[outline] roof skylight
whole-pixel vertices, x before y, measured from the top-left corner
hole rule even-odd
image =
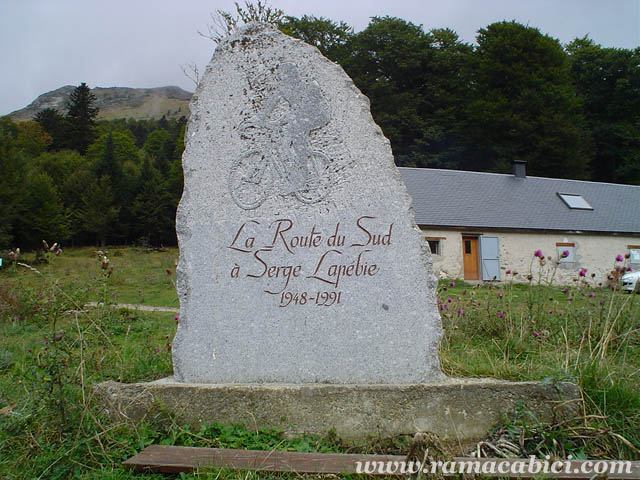
[[[558,193],[558,195],[570,209],[593,210],[593,208],[581,195],[577,194]]]

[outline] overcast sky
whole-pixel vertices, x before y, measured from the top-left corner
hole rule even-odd
[[[234,11],[233,1],[223,0],[108,0],[0,0],[0,44],[2,48],[2,80],[0,92],[0,116],[24,107],[42,93],[70,84],[88,83],[92,87],[99,86],[154,87],[174,84],[192,92],[194,85],[182,72],[180,66],[193,61],[203,70],[213,51],[213,43],[197,34],[197,30],[206,31],[210,13],[219,10]],[[285,14],[299,17],[305,14],[321,16],[337,21],[344,20],[358,32],[367,26],[370,17],[390,15],[423,25],[424,29],[451,27],[468,43],[474,42],[477,29],[496,21],[515,20],[533,26],[565,43],[587,34],[596,42],[607,47],[634,48],[640,44],[640,0],[274,0],[269,5],[284,9]]]

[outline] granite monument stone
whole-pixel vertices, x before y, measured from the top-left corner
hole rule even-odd
[[[192,100],[183,161],[185,186],[176,218],[180,252],[178,282],[181,316],[173,345],[174,381],[196,383],[291,383],[390,384],[427,383],[442,379],[437,353],[441,332],[429,248],[414,221],[411,200],[394,163],[389,143],[371,117],[368,99],[357,89],[341,67],[324,58],[317,49],[263,24],[250,24],[219,44]]]

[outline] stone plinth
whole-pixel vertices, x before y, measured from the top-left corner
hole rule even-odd
[[[96,390],[110,416],[122,419],[140,420],[157,414],[159,407],[176,415],[180,422],[191,424],[219,422],[227,424],[241,424],[251,428],[268,426],[281,428],[290,433],[325,433],[333,428],[342,439],[361,442],[372,436],[383,437],[429,431],[445,442],[467,444],[485,438],[491,427],[501,420],[501,415],[514,410],[521,404],[541,421],[567,417],[577,413],[578,402],[562,404],[566,401],[580,398],[579,387],[570,383],[551,384],[536,382],[511,382],[488,379],[453,379],[427,384],[399,385],[254,384],[212,385],[181,383],[170,378],[150,383],[122,384],[115,382],[105,382],[96,386]]]

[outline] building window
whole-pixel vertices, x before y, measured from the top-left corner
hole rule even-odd
[[[427,237],[427,241],[432,254],[433,255],[442,255],[441,250],[442,245],[441,243],[443,239],[438,237]]]
[[[630,256],[629,261],[632,264],[636,265],[640,265],[640,245],[628,245],[629,253]]]
[[[563,243],[556,243],[557,256],[559,263],[573,263],[575,260],[575,244],[573,243],[561,242]]]
[[[557,192],[558,195],[570,209],[589,210],[593,210],[593,208],[582,196],[578,194],[573,194],[561,193]]]

